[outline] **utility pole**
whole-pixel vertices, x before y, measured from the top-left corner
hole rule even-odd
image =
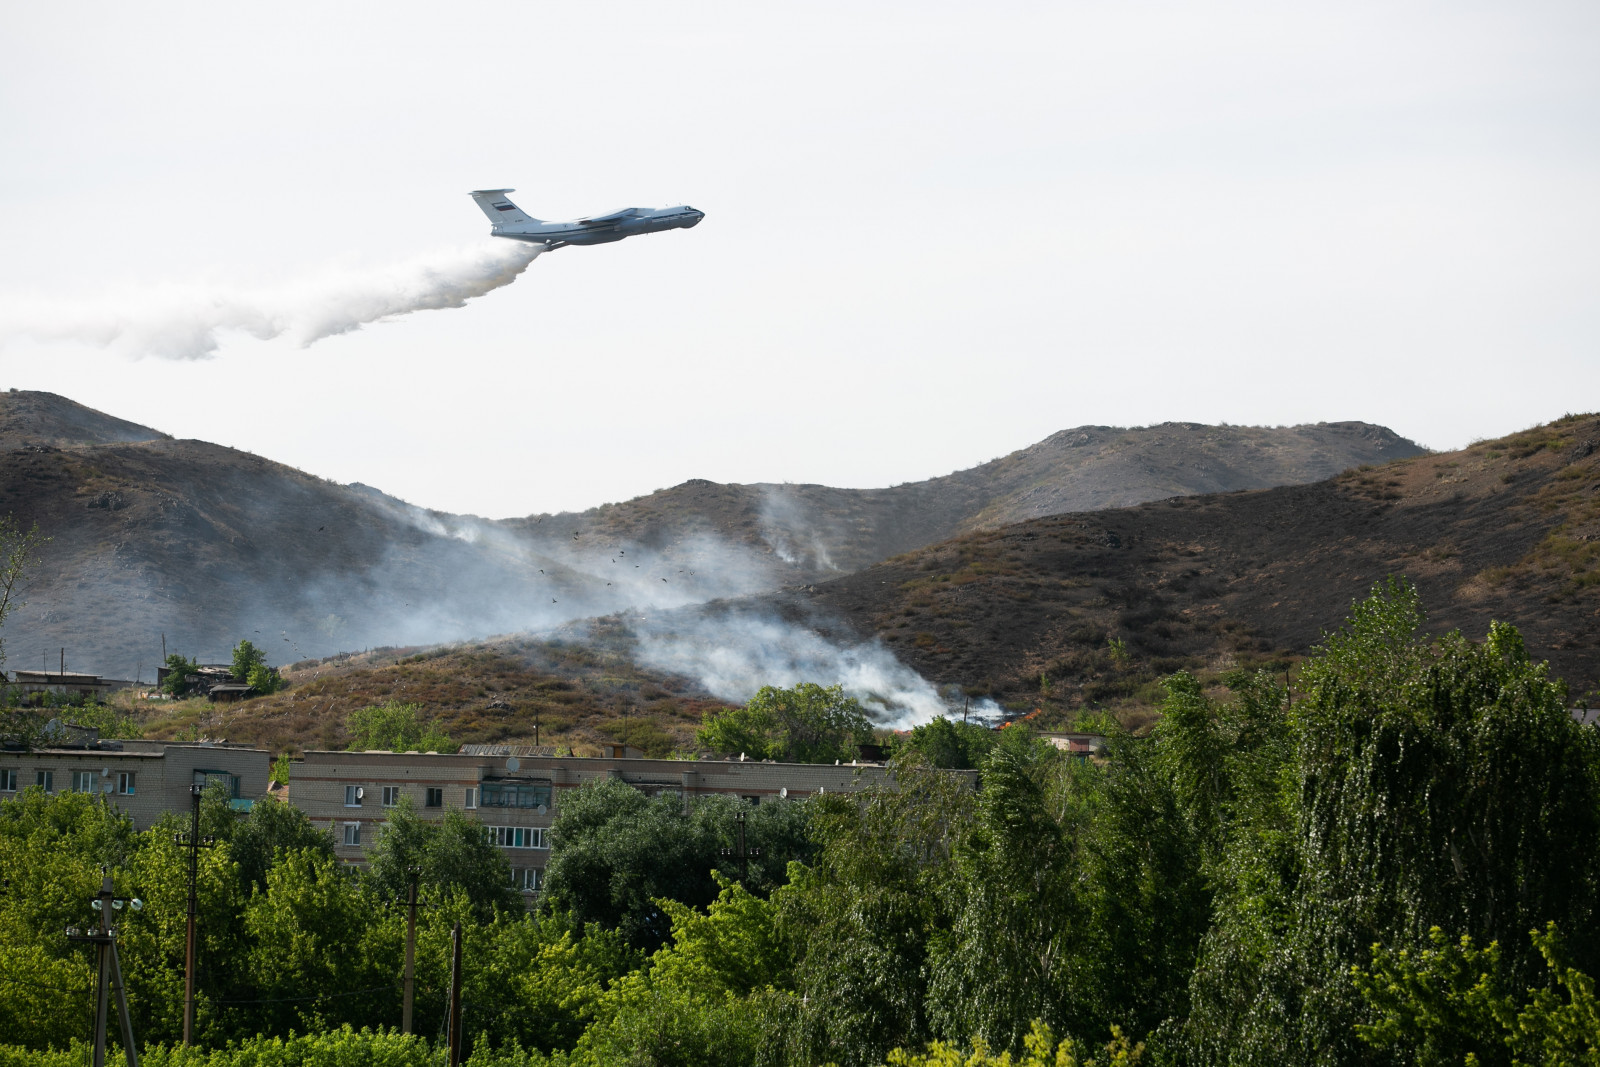
[[[404,970],[402,1033],[412,1034],[414,995],[414,969],[417,909],[419,905],[418,900],[418,880],[421,868],[412,867],[408,869],[409,878],[407,906],[408,912]]]
[[[760,847],[747,849],[746,844],[746,813],[741,806],[735,817],[737,842],[737,848],[724,848],[720,850],[722,856],[731,858],[735,857],[739,858],[741,874],[740,878],[741,884],[748,883],[748,858],[760,858],[761,852]]]
[[[190,853],[187,904],[185,972],[185,992],[182,1041],[185,1046],[192,1045],[197,939],[197,869],[199,848],[213,847],[214,839],[208,836],[202,839],[199,833],[201,800],[204,792],[203,784],[191,784],[192,810],[191,831],[187,834],[174,834],[174,841],[181,846],[188,848]]]
[[[461,958],[462,954],[461,935],[461,924],[458,922],[453,925],[451,980],[447,1033],[448,1049],[447,1067],[459,1067],[461,1050]]]
[[[64,677],[65,671],[64,647],[62,647],[60,651],[60,675]]]
[[[143,902],[136,898],[129,900],[115,896],[109,869],[103,867],[102,889],[90,905],[99,912],[99,928],[90,932],[82,932],[75,926],[66,926],[65,933],[69,941],[95,944],[97,953],[98,975],[93,1055],[93,1067],[104,1067],[108,1028],[109,990],[115,986],[125,1056],[128,1067],[139,1067],[138,1052],[127,1004],[125,986],[115,939],[116,931],[110,921],[111,913],[127,904],[134,911],[142,910]]]

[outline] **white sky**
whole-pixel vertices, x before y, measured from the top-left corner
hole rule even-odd
[[[179,435],[235,445],[340,481],[361,480],[427,506],[499,517],[624,499],[693,477],[880,486],[968,467],[1078,423],[1376,421],[1438,448],[1600,406],[1600,10],[1593,2],[934,3],[804,4],[80,3],[8,4],[0,43],[0,293],[11,301],[83,301],[176,285],[281,286],[336,266],[378,266],[482,240],[488,226],[465,191],[514,185],[520,205],[544,219],[687,201],[708,214],[699,228],[541,256],[518,281],[460,309],[424,312],[310,346],[233,336],[209,362],[138,359],[78,344],[14,341],[0,350],[0,386],[45,389]]]

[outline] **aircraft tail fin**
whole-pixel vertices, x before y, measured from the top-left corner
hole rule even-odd
[[[505,196],[514,190],[508,189],[473,191],[470,195],[495,227],[525,223],[537,223],[541,221],[526,214]]]

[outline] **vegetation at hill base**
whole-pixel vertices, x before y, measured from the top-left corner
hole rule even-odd
[[[709,715],[695,737],[699,745],[713,752],[795,763],[824,763],[857,759],[860,745],[873,742],[873,725],[858,700],[846,696],[841,685],[827,687],[803,682],[791,689],[764,686],[743,706]]]
[[[547,889],[532,913],[500,895],[510,873],[472,829],[428,828],[404,812],[367,872],[344,867],[298,811],[265,802],[240,821],[212,794],[202,816],[222,844],[201,856],[200,1050],[173,1050],[181,1005],[185,855],[172,841],[175,820],[139,835],[102,802],[30,790],[0,807],[0,948],[0,1064],[52,1065],[84,1050],[90,961],[59,934],[65,923],[85,921],[101,863],[110,864],[120,892],[148,902],[120,927],[131,1005],[151,1063],[438,1063],[450,924],[465,929],[465,1029],[477,1065],[909,1065],[1088,1064],[1207,1065],[1592,1064],[1600,1054],[1593,976],[1600,972],[1600,732],[1571,718],[1564,687],[1503,622],[1478,643],[1455,632],[1426,637],[1417,589],[1396,580],[1379,586],[1301,667],[1293,694],[1273,672],[1231,672],[1219,694],[1182,671],[1167,678],[1161,722],[1142,736],[1099,722],[1110,738],[1103,759],[1077,759],[1040,742],[1025,725],[1003,729],[987,753],[962,749],[953,724],[926,747],[980,763],[979,790],[903,751],[892,788],[749,807],[733,797],[647,798],[621,782],[592,783],[563,799],[554,827]],[[418,1039],[395,1035],[404,910],[392,906],[399,871],[421,865],[428,908],[419,914]],[[759,856],[747,873],[729,856],[740,810]]]
[[[138,703],[146,735],[159,740],[203,736],[257,744],[276,752],[316,749],[346,750],[359,730],[349,716],[364,709],[392,705],[420,705],[438,732],[456,744],[508,742],[551,745],[579,754],[598,755],[605,743],[625,743],[656,757],[692,749],[704,715],[728,705],[697,692],[688,680],[643,670],[631,662],[628,640],[618,625],[601,621],[590,628],[588,640],[509,638],[478,645],[390,649],[291,664],[283,669],[286,689],[236,704],[213,704],[203,700]],[[393,747],[386,743],[358,747]]]

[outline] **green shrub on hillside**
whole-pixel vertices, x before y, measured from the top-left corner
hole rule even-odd
[[[352,736],[349,750],[430,751],[453,754],[459,747],[440,729],[436,720],[423,718],[421,705],[389,701],[383,704],[365,707],[350,713],[345,722]]]

